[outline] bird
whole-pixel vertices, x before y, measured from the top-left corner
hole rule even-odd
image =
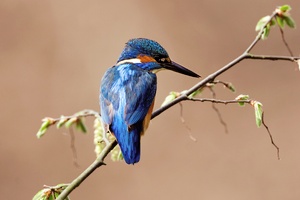
[[[199,78],[199,75],[192,71],[171,60],[166,50],[157,42],[153,40],[145,38],[135,38],[128,41],[125,46],[115,65],[106,71],[102,78],[100,86],[100,96],[99,94],[102,123],[105,134],[103,140],[108,143],[105,135],[109,132],[114,135],[120,147],[124,159],[127,164],[134,164],[140,161],[141,141],[141,137],[145,132],[149,125],[153,109],[157,86],[157,78],[156,73],[164,69],[174,71],[189,76]]]

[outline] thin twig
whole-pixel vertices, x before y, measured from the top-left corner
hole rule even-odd
[[[156,117],[163,112],[173,106],[182,101],[190,99],[188,97],[188,96],[200,88],[204,87],[207,83],[214,81],[215,78],[221,74],[225,72],[238,63],[247,57],[247,54],[243,54],[241,55],[226,65],[224,67],[209,75],[205,78],[183,93],[177,98],[173,101],[156,110],[156,111],[152,113],[152,119]]]
[[[277,14],[277,11],[275,10],[270,17],[269,20],[266,21],[266,22],[257,35],[255,39],[245,51],[245,53],[249,53],[261,38],[261,37],[264,32],[266,27]]]
[[[73,163],[75,167],[79,168],[79,165],[77,161],[77,151],[75,145],[75,137],[74,132],[72,127],[70,127],[69,130],[70,135],[71,139],[70,143],[70,147],[72,151],[73,157]]]
[[[273,137],[267,125],[265,124],[264,119],[264,111],[262,114],[262,123],[266,129],[269,135],[270,139],[271,142],[274,147],[276,148],[277,152],[277,157],[279,161],[280,159],[280,149],[275,143],[273,139]]]
[[[187,125],[185,120],[183,116],[183,107],[182,103],[179,103],[180,107],[180,118],[182,123],[188,131],[190,139],[194,141],[195,143],[197,140],[192,134],[191,128]]]
[[[290,61],[294,62],[300,59],[300,57],[296,57],[284,56],[266,55],[260,55],[248,54],[243,58],[247,59],[264,60],[278,61],[279,60],[286,61]]]
[[[217,103],[226,104],[224,105],[229,104],[242,103],[246,103],[250,104],[252,100],[224,100],[209,98],[190,98],[192,99],[187,99],[193,101],[208,102]]]
[[[290,56],[293,57],[293,54],[288,44],[285,39],[283,30],[280,26],[279,29],[281,34],[282,40],[284,44],[289,52]]]
[[[65,116],[57,118],[52,118],[50,119],[54,121],[53,122],[52,125],[56,123],[62,119],[62,118],[65,119],[70,119],[75,117],[77,118],[91,116],[100,116],[99,113],[93,110],[92,110],[87,109],[83,110],[74,114],[69,116]]]
[[[219,110],[215,105],[215,103],[212,103],[212,107],[213,109],[217,114],[219,121],[223,126],[225,130],[225,133],[228,134],[228,127],[226,122],[224,121],[222,116]],[[216,94],[214,90],[210,87],[209,86],[210,92],[211,90],[212,96],[215,100],[216,98]],[[219,81],[218,82],[218,83],[222,83],[224,84],[223,82]]]
[[[212,107],[213,109],[217,114],[219,121],[223,126],[226,134],[228,134],[229,133],[227,124],[223,119],[221,114],[219,110],[215,105],[216,104],[212,103]]]
[[[251,104],[252,106],[252,101],[254,100],[220,100],[216,99],[202,98],[193,98],[189,100],[193,101],[208,102],[217,103],[221,103],[227,105],[225,104],[234,103],[244,103]],[[263,125],[266,129],[269,135],[270,139],[270,140],[272,144],[277,150],[277,157],[279,161],[280,159],[280,148],[276,145],[274,141],[271,133],[267,125],[265,124],[264,119],[264,111],[262,114],[262,123]]]
[[[156,111],[152,113],[152,119],[156,117],[166,110],[173,106],[182,101],[189,100],[188,96],[200,88],[204,87],[207,83],[214,81],[215,78],[221,74],[222,74],[238,63],[245,59],[269,60],[276,61],[274,60],[290,61],[295,62],[295,61],[300,59],[300,57],[281,56],[265,55],[253,55],[248,53],[244,53],[238,57],[234,60],[226,65],[224,67],[209,75],[201,81],[199,82],[188,90],[187,90],[183,93],[177,98],[173,101],[156,110]]]

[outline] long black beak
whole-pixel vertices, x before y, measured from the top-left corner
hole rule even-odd
[[[166,69],[186,75],[193,77],[200,78],[198,77],[202,77],[201,76],[188,69],[184,67],[179,64],[176,63],[172,61],[169,63],[161,63],[162,66]]]

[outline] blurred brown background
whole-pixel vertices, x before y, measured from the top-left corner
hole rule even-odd
[[[73,166],[69,132],[64,129],[56,130],[53,126],[42,139],[38,140],[35,135],[41,123],[41,119],[46,116],[58,117],[62,114],[69,115],[86,108],[99,110],[98,101],[99,82],[106,69],[115,63],[126,41],[134,37],[147,37],[158,41],[167,49],[172,59],[200,74],[204,77],[226,64],[244,51],[256,35],[254,28],[259,18],[272,13],[276,5],[291,4],[293,18],[300,24],[300,2],[291,0],[213,1],[99,1],[23,0],[15,1],[1,0],[0,5],[0,28],[1,133],[0,147],[1,151],[0,186],[1,199],[31,199],[44,184],[51,185],[70,182],[94,160],[92,126],[87,136],[76,132],[75,144],[77,149],[79,168]],[[236,105],[217,105],[229,127],[229,135],[225,133],[210,103],[184,102],[184,118],[198,142],[194,142],[189,138],[188,131],[180,121],[179,106],[175,106],[152,121],[150,128],[142,141],[142,157],[140,163],[130,167],[123,162],[115,163],[107,159],[108,166],[100,168],[72,193],[71,199],[205,199],[209,200],[222,199],[265,199],[287,199],[291,200],[300,198],[300,132],[299,124],[300,96],[299,92],[300,74],[295,64],[288,62],[254,61],[248,60],[241,63],[223,75],[219,79],[232,82],[238,91],[234,94],[219,86],[215,88],[220,99],[234,99],[239,93],[248,94],[264,104],[265,120],[273,134],[276,143],[280,146],[282,160],[278,161],[276,157],[276,150],[271,144],[265,128],[256,128],[253,109],[249,105],[243,108]],[[157,109],[169,91],[181,91],[194,85],[198,80],[170,72],[165,71],[158,74],[158,91],[156,101]],[[253,53],[284,55],[289,55],[281,40],[279,30],[274,28],[269,39],[261,43],[254,49]],[[285,29],[285,36],[295,55],[299,55],[299,29]],[[210,97],[210,93],[206,92],[202,97]],[[86,121],[91,126],[91,118]]]

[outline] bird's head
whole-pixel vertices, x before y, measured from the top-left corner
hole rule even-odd
[[[171,60],[167,52],[160,44],[155,41],[149,39],[143,38],[136,38],[128,41],[119,58],[117,65],[124,63],[135,63],[141,67],[154,73],[160,70],[165,69],[171,70],[179,73],[194,77],[200,77],[199,75],[184,67],[172,61]],[[142,65],[151,62],[156,62],[160,65]]]

